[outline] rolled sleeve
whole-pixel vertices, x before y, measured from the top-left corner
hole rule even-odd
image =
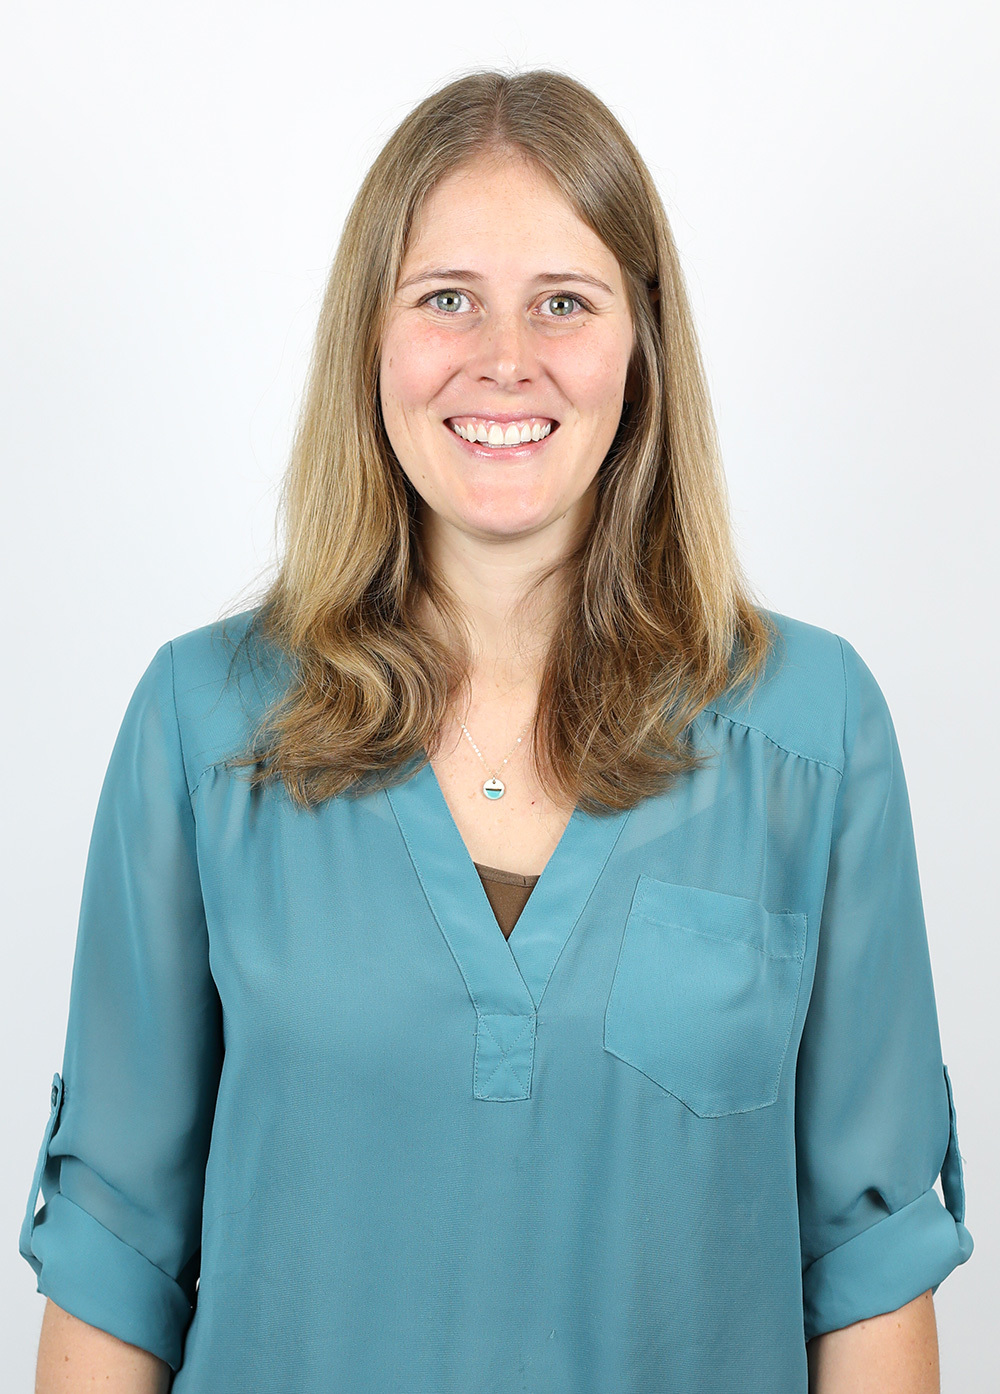
[[[83,884],[62,1071],[53,1075],[50,1106],[20,1235],[19,1251],[36,1273],[37,1291],[82,1320],[153,1353],[177,1371],[196,1300],[205,1170],[223,1055],[221,1002],[209,967],[208,937],[198,871],[194,821],[173,694],[172,647],[160,647],[133,691],[112,752],[98,803]],[[35,1213],[39,1189],[45,1202]]]
[[[965,1195],[951,1080],[943,1059],[909,803],[897,741],[887,703],[871,671],[849,643],[841,639],[845,673],[844,760],[818,944],[816,972],[801,1043],[796,1076],[796,1142],[805,1339],[900,1307],[939,1283],[972,1254],[973,1240],[964,1223]],[[941,1175],[944,1203],[933,1185]]]

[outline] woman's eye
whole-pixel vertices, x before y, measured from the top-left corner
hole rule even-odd
[[[451,289],[447,289],[437,292],[433,292],[425,299],[433,304],[435,308],[443,310],[444,313],[451,313],[455,302],[463,299],[467,299],[463,292]],[[447,307],[436,304],[437,301],[451,301],[453,306]]]
[[[561,293],[556,293],[548,297],[544,303],[548,303],[555,302],[564,306],[574,304],[582,307],[583,303],[578,297]],[[560,310],[556,312],[555,317],[566,317],[567,313],[571,313],[571,311]]]

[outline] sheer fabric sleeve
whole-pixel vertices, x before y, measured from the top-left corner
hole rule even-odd
[[[805,1339],[902,1306],[939,1283],[972,1253],[973,1240],[964,1223],[965,1198],[951,1081],[943,1059],[908,797],[896,736],[886,701],[871,671],[850,644],[841,639],[845,671],[844,772],[838,795],[814,982],[800,1047],[796,1080],[796,1141]],[[940,1173],[944,1204],[933,1187]]]
[[[75,1316],[180,1367],[184,1338],[196,1301],[204,1176],[223,1054],[221,1007],[209,965],[207,932],[198,872],[194,823],[174,701],[172,645],[168,641],[153,657],[131,696],[113,748],[98,802],[86,864],[73,968],[62,1071],[53,1076],[48,1116],[20,1235],[20,1252],[36,1272],[37,1290]],[[39,1188],[45,1201],[35,1214]]]

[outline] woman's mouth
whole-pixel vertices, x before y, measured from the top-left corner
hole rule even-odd
[[[528,416],[511,421],[498,421],[488,417],[458,416],[446,419],[443,424],[463,452],[482,459],[526,459],[540,451],[560,423],[549,418]]]

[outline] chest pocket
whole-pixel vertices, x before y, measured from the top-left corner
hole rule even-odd
[[[700,888],[663,882],[641,873],[629,913],[606,1008],[603,1045],[608,1052],[643,1073],[700,1117],[718,1117],[761,1109],[775,1102],[797,1007],[806,939],[806,913],[769,910],[754,900]]]

